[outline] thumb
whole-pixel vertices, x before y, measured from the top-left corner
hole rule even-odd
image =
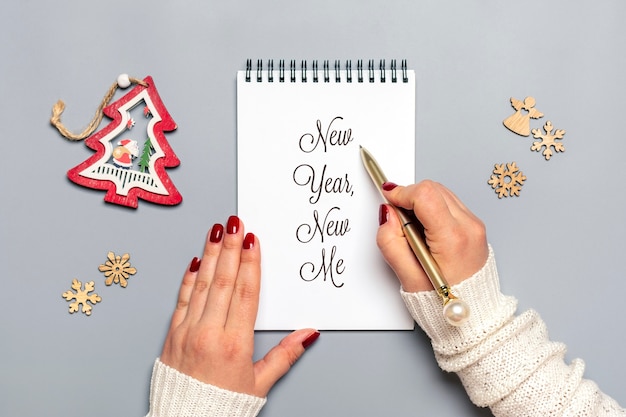
[[[314,342],[320,335],[319,331],[312,329],[301,329],[293,332],[281,340],[279,344],[274,347],[261,359],[254,364],[255,378],[255,391],[258,396],[265,397],[272,387],[282,376],[286,374],[289,370],[302,355],[308,346]]]

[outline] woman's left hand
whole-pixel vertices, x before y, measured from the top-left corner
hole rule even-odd
[[[283,376],[303,353],[306,347],[320,335],[315,329],[302,329],[288,335],[259,361],[253,363],[254,337],[254,326],[258,309],[261,271],[260,265],[261,255],[258,240],[253,233],[244,234],[243,224],[237,216],[231,216],[225,228],[220,224],[214,225],[207,237],[202,260],[194,258],[184,275],[175,309],[160,359],[165,364],[200,381],[232,391],[265,397],[276,381]]]

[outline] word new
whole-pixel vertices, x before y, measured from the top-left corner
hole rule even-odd
[[[327,152],[329,146],[348,146],[354,139],[352,136],[352,129],[350,128],[343,130],[337,130],[333,128],[333,123],[338,120],[343,120],[343,117],[338,116],[333,118],[324,132],[323,130],[321,121],[317,119],[317,135],[312,133],[306,133],[302,135],[299,141],[299,147],[303,152],[308,153],[315,151],[320,144],[323,146],[323,151]]]
[[[331,217],[331,213],[340,211],[341,209],[335,206],[328,210],[328,211],[322,220],[317,210],[313,210],[313,224],[303,223],[296,229],[296,237],[299,242],[304,243],[309,243],[317,236],[319,236],[321,242],[324,243],[324,237],[339,236],[343,236],[351,230],[349,224],[349,219],[338,220]]]

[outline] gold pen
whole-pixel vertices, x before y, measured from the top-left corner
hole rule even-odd
[[[452,294],[449,286],[425,242],[420,229],[423,229],[421,225],[412,212],[389,204],[394,208],[401,222],[404,234],[411,248],[434,288],[442,299],[443,303],[443,313],[446,320],[452,325],[457,326],[466,321],[469,316],[469,308],[466,303],[456,297]],[[360,146],[360,153],[365,168],[375,185],[382,195],[382,186],[387,180],[382,170],[372,155],[362,146]]]

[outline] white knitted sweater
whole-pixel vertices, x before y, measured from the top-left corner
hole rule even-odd
[[[470,398],[477,406],[490,407],[495,416],[626,416],[626,412],[612,399],[602,393],[594,382],[582,378],[585,364],[577,359],[570,366],[564,363],[565,345],[549,341],[546,326],[535,311],[529,311],[515,317],[517,301],[500,293],[497,270],[492,249],[484,267],[473,276],[453,288],[455,293],[470,305],[471,319],[460,327],[452,327],[445,322],[441,313],[441,301],[435,291],[414,293],[400,292],[412,316],[431,339],[437,360],[442,369],[458,374]],[[244,417],[257,416],[266,399],[225,390],[200,382],[165,365],[156,359],[152,377],[149,417],[194,416],[231,416]]]

